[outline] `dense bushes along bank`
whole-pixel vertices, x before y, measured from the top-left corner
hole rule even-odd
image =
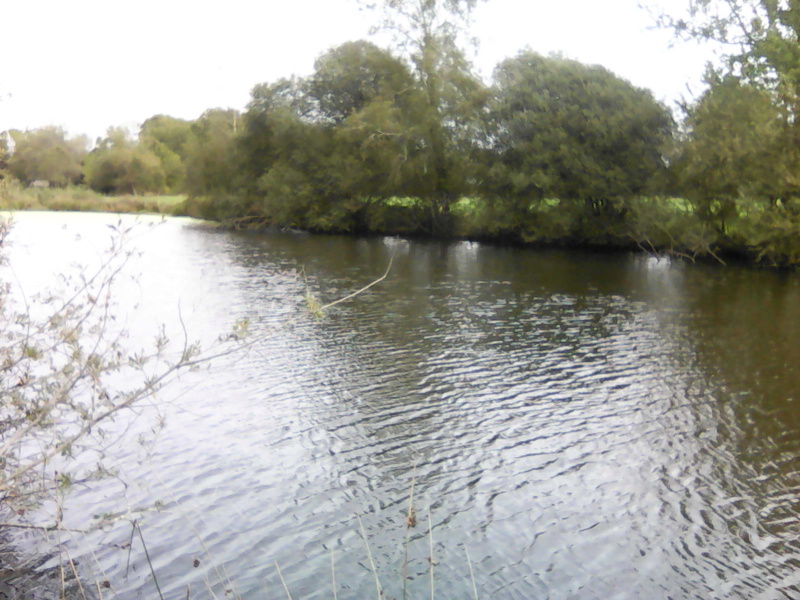
[[[480,199],[462,199],[453,204],[451,215],[451,234],[432,233],[425,225],[428,218],[423,201],[412,199],[392,199],[386,202],[368,201],[352,201],[336,214],[320,215],[319,221],[287,222],[275,221],[246,208],[234,198],[192,198],[175,208],[178,214],[219,221],[224,225],[235,229],[256,228],[269,225],[298,228],[313,232],[357,234],[379,234],[470,239],[522,245],[624,249],[638,249],[645,252],[664,253],[692,260],[707,259],[723,263],[730,259],[750,261],[773,267],[793,267],[800,263],[800,206],[775,206],[768,202],[741,201],[723,224],[710,221],[684,199],[656,197],[630,199],[623,209],[612,209],[602,212],[584,202],[548,200],[531,206],[524,214],[517,213],[512,220],[490,203]]]

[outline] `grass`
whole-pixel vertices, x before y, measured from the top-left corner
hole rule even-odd
[[[0,210],[43,210],[96,212],[173,214],[185,200],[184,195],[148,195],[144,196],[134,195],[107,196],[83,186],[72,186],[64,188],[35,189],[24,187],[15,181],[0,181]]]

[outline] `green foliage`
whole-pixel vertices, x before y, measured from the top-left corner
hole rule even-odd
[[[413,79],[405,64],[390,53],[366,41],[346,42],[329,51],[316,60],[314,73],[304,84],[305,93],[315,105],[315,113],[322,122],[340,124],[351,115],[360,112],[369,104],[379,99],[402,103],[404,96],[414,85]]]
[[[776,203],[753,200],[748,202],[747,212],[740,212],[739,217],[729,227],[733,247],[746,248],[755,259],[773,266],[800,265],[800,202],[795,199]]]
[[[800,179],[797,175],[800,164],[800,37],[800,5],[794,0],[700,0],[691,4],[684,15],[662,15],[661,24],[672,28],[680,37],[722,42],[728,51],[723,67],[707,73],[708,90],[689,108],[686,124],[688,132],[673,161],[672,171],[677,190],[693,201],[698,215],[714,228],[722,249],[753,254],[760,260],[789,265],[798,261],[793,239],[797,218],[793,207],[800,192]]]
[[[8,169],[11,174],[26,185],[38,180],[43,180],[54,186],[65,186],[71,183],[78,183],[81,178],[81,164],[87,152],[88,140],[83,136],[68,139],[63,129],[55,127],[46,127],[25,132],[15,131],[10,132],[14,142],[14,151],[7,160]]]
[[[744,82],[775,91],[780,95],[783,103],[791,107],[796,113],[800,99],[800,12],[800,6],[796,0],[694,0],[688,4],[688,9],[682,14],[662,14],[659,20],[661,25],[673,29],[679,37],[686,39],[710,40],[721,43],[728,51],[725,63],[725,73],[742,78]]]
[[[375,3],[364,3],[380,12],[381,29],[394,33],[397,49],[403,53],[413,67],[416,81],[415,92],[410,110],[412,115],[415,155],[409,158],[406,181],[408,186],[402,193],[418,196],[427,204],[428,222],[426,228],[429,232],[446,235],[452,232],[451,205],[461,197],[472,193],[475,181],[475,166],[471,159],[479,117],[487,96],[483,85],[473,73],[460,43],[466,41],[471,13],[478,0],[383,0]]]
[[[644,250],[655,252],[666,252],[670,254],[688,256],[693,260],[699,256],[711,256],[718,244],[720,236],[706,219],[702,218],[685,199],[665,197],[642,197],[629,200],[626,218],[627,224],[627,238]]]
[[[129,138],[125,130],[118,128],[110,128],[107,135],[87,157],[84,164],[84,173],[86,181],[93,189],[105,194],[135,194],[153,192],[160,192],[166,190],[166,177],[161,160],[153,151]]]
[[[792,196],[800,192],[800,181],[797,177],[796,161],[791,150],[791,132],[784,109],[774,103],[772,93],[742,83],[738,78],[728,77],[714,83],[691,109],[687,121],[689,135],[682,145],[674,162],[673,171],[679,190],[696,205],[701,214],[714,221],[723,230],[727,221],[737,216],[736,201],[740,199],[766,200]]]
[[[186,165],[186,188],[190,195],[207,195],[217,193],[226,193],[231,189],[239,171],[237,167],[237,153],[236,138],[240,115],[236,110],[212,109],[207,111],[191,125],[191,133],[185,145]]]
[[[347,161],[336,144],[333,131],[318,124],[305,122],[295,115],[284,111],[278,111],[271,116],[279,134],[275,139],[275,150],[278,157],[257,181],[260,194],[259,206],[262,212],[274,221],[288,226],[327,231],[331,230],[350,231],[359,228],[355,218],[362,204],[359,200],[344,193],[343,180],[349,173],[341,168]]]
[[[145,121],[140,128],[139,143],[149,150],[159,158],[164,175],[164,191],[171,192],[182,192],[185,186],[186,171],[185,163],[187,156],[187,151],[192,134],[192,122],[163,115],[157,115]]]
[[[127,195],[108,197],[84,186],[70,186],[63,188],[36,189],[24,186],[15,180],[0,183],[0,210],[33,210],[138,213],[144,212],[151,213],[173,214],[177,205],[184,200],[184,196],[135,196]]]
[[[8,171],[8,164],[9,154],[7,133],[0,133],[0,183],[10,175]]]
[[[146,120],[141,126],[139,136],[140,140],[146,144],[161,145],[182,159],[186,159],[186,147],[192,135],[192,122],[164,115],[156,115]]]
[[[524,214],[532,202],[540,202],[546,198],[586,201],[595,210],[621,206],[619,202],[649,192],[656,177],[665,170],[664,153],[671,134],[672,120],[668,110],[654,100],[649,92],[636,88],[603,68],[557,57],[546,57],[530,52],[523,52],[518,57],[504,61],[495,71],[494,95],[487,121],[488,152],[484,190],[487,196],[497,198],[510,212]]]

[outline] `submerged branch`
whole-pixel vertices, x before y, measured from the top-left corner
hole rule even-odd
[[[321,311],[353,298],[359,295],[386,279],[390,272],[393,262],[394,252],[390,258],[390,259],[386,270],[382,276],[356,291],[348,295],[327,304],[321,306],[319,309]]]

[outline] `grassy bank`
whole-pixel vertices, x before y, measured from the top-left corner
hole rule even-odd
[[[164,195],[142,196],[136,195],[106,196],[85,187],[76,187],[36,189],[24,187],[15,181],[1,181],[0,186],[0,210],[41,210],[128,213],[151,213],[172,215],[185,200],[184,195]]]

